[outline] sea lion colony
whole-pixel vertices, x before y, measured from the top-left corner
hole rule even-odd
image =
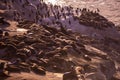
[[[89,78],[93,80],[119,80],[119,78],[117,78],[115,74],[117,71],[115,67],[115,65],[114,60],[111,59],[109,55],[101,54],[100,54],[93,52],[88,51],[85,47],[85,44],[92,42],[94,42],[94,39],[89,39],[88,37],[82,36],[78,33],[73,32],[70,30],[66,30],[61,24],[60,28],[58,28],[52,27],[47,25],[49,24],[44,24],[38,25],[31,21],[19,21],[18,27],[28,29],[27,33],[23,35],[12,35],[14,36],[9,35],[9,32],[5,32],[2,30],[0,30],[0,48],[3,52],[4,53],[0,53],[0,79],[3,79],[12,76],[9,74],[14,73],[28,72],[27,73],[33,72],[39,75],[43,75],[45,76],[48,71],[52,72],[56,72],[63,73],[63,80],[80,80],[78,79],[84,80],[88,80]],[[80,23],[84,24],[85,25],[92,26],[96,28],[96,25],[101,24],[100,28],[98,25],[96,29],[101,29],[101,26],[103,27],[113,26],[108,20],[101,16],[97,13],[94,13],[88,10],[85,9],[81,10],[82,11],[82,15],[78,18],[79,17],[75,17],[75,19],[80,19]],[[95,63],[99,66],[93,66],[94,63],[92,63],[94,59],[94,58],[98,58],[103,62],[99,63]],[[119,41],[111,38],[106,37],[107,41],[111,42],[111,41],[117,44],[120,44]],[[1,18],[0,23],[3,25],[6,21],[5,22],[3,18]],[[75,61],[74,58],[79,59],[83,59],[80,61]],[[105,39],[106,46],[108,44]],[[88,22],[92,20],[94,22]],[[68,24],[71,24],[70,20]],[[76,13],[78,13],[77,10]],[[108,67],[111,66],[111,68]],[[98,22],[100,23],[95,23]]]
[[[84,25],[88,26],[93,27],[96,29],[99,29],[104,30],[106,28],[110,27],[114,27],[115,26],[114,23],[110,22],[109,20],[102,16],[97,12],[90,11],[89,9],[84,8],[82,11],[82,12],[79,18],[79,22]]]
[[[0,61],[0,76],[1,78],[5,77],[10,77],[10,74],[13,73],[18,73],[25,72],[30,73],[28,72],[33,72],[40,75],[46,75],[46,72],[49,71],[56,72],[65,73],[63,76],[63,80],[77,80],[79,79],[86,80],[86,78],[85,73],[90,72],[96,72],[97,69],[89,64],[92,60],[92,57],[95,56],[100,58],[106,61],[109,61],[113,66],[114,69],[114,64],[108,56],[100,54],[92,53],[85,49],[84,43],[79,39],[83,37],[81,36],[77,33],[68,33],[70,32],[65,29],[63,31],[63,27],[59,29],[58,29],[54,27],[50,27],[46,25],[41,25],[41,26],[31,22],[27,21],[22,21],[24,22],[20,22],[18,26],[21,27],[28,29],[28,31],[26,34],[22,35],[18,35],[10,36],[9,33],[2,32],[2,29],[0,32],[2,36],[0,38],[0,50],[4,50],[4,54],[1,54],[0,59],[4,61]],[[77,56],[81,59],[86,60],[84,61],[88,63],[78,63],[69,59],[70,57],[69,58],[70,54],[72,56]],[[106,80],[111,80],[108,78],[116,78],[112,76],[111,76],[110,77],[102,78],[103,80],[108,79]],[[103,64],[99,64],[102,66],[103,66]],[[103,76],[100,74],[99,74],[99,75]],[[23,26],[26,25],[28,26]]]
[[[89,10],[89,9],[84,8],[80,9],[82,8],[77,8],[75,9],[71,6],[64,6],[62,7],[58,5],[53,5],[51,4],[47,5],[43,0],[39,0],[37,3],[37,0],[36,1],[35,3],[34,1],[32,2],[27,0],[23,1],[25,0],[16,1],[18,0],[11,0],[7,1],[5,0],[4,3],[7,7],[8,9],[12,11],[14,15],[13,14],[13,19],[16,21],[21,21],[25,19],[32,21],[39,24],[44,24],[51,25],[57,27],[60,25],[64,26],[69,27],[71,26],[72,22],[73,21],[79,20],[79,23],[87,26],[94,27],[95,29],[99,29],[104,30],[102,29],[115,26],[114,24],[98,13],[101,11],[98,9],[97,9],[94,11]],[[71,19],[72,16],[73,20]],[[15,6],[18,5],[20,6]]]

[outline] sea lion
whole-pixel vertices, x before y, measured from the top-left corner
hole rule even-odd
[[[78,80],[78,79],[77,75],[76,75],[71,72],[66,72],[65,74],[64,72],[63,79],[64,80]]]
[[[34,73],[42,75],[46,75],[45,69],[40,66],[38,66],[35,64],[34,63],[32,67],[31,65],[31,69]]]
[[[3,30],[0,29],[0,34],[3,34]]]
[[[6,46],[7,45],[3,42],[0,42],[0,49],[4,49]]]
[[[5,50],[9,55],[10,57],[10,55],[13,56],[15,55],[13,54],[16,54],[17,49],[14,45],[8,44],[6,46],[6,50]]]
[[[0,65],[0,77],[10,77],[9,74],[9,72],[5,70],[6,66],[6,63],[5,62],[1,62]]]
[[[0,65],[0,70],[3,70],[5,67],[6,62],[5,64],[5,62],[1,62]]]
[[[5,36],[7,37],[10,36],[8,32],[5,32],[4,35]]]
[[[10,71],[8,72],[13,72],[20,73],[21,72],[20,68],[16,65],[11,64],[7,64],[7,66],[5,70]]]
[[[87,55],[84,55],[83,58],[88,61],[89,61],[93,60]]]
[[[10,25],[9,23],[5,21],[3,17],[0,17],[0,24],[5,25],[5,24]]]

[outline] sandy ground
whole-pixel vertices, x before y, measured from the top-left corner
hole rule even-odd
[[[57,73],[53,73],[47,72],[46,76],[37,75],[33,73],[22,73],[18,74],[20,73],[14,73],[10,75],[12,76],[14,76],[6,79],[7,80],[62,80],[62,74]]]

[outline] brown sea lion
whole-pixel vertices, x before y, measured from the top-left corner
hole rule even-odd
[[[17,65],[7,64],[7,66],[5,70],[9,71],[10,72],[20,73],[21,71],[19,67]]]
[[[4,35],[5,36],[7,37],[11,35],[7,32],[5,32]]]
[[[32,65],[31,69],[34,73],[42,75],[46,75],[45,69],[41,67],[36,65],[37,64],[33,64],[33,67]]]
[[[87,55],[84,55],[83,58],[88,61],[89,61],[93,60]]]

